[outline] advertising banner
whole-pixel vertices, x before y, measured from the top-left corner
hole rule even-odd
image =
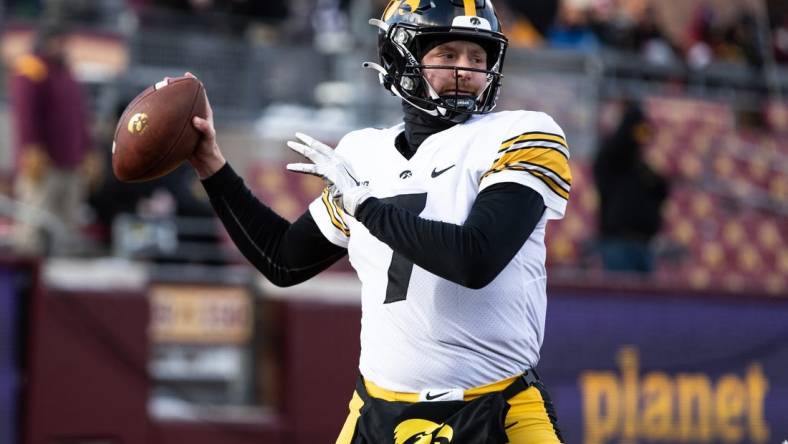
[[[16,443],[15,433],[17,401],[18,367],[16,360],[18,314],[17,305],[17,295],[14,287],[13,276],[13,271],[6,267],[0,266],[0,443]]]
[[[157,284],[151,287],[150,296],[152,319],[152,338],[156,344],[168,343],[229,344],[245,344],[251,339],[253,323],[253,314],[251,297],[245,287],[210,287],[206,286]]]
[[[643,444],[746,443],[780,444],[788,439],[788,301],[746,297],[722,298],[693,296],[580,294],[550,294],[544,344],[538,370],[546,383],[557,409],[559,424],[566,443],[600,444],[613,443]]]

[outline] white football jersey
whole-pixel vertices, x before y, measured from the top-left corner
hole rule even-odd
[[[527,241],[499,275],[486,287],[474,291],[432,274],[393,252],[391,248],[370,234],[362,224],[336,207],[325,192],[310,205],[310,211],[322,233],[334,244],[347,248],[350,262],[357,272],[362,284],[361,375],[376,384],[392,391],[417,392],[427,388],[471,388],[509,377],[536,366],[543,337],[546,307],[545,230],[548,220],[563,217],[570,189],[569,154],[563,131],[548,114],[526,111],[506,111],[479,116],[428,137],[409,161],[396,150],[395,139],[404,129],[404,124],[385,129],[365,129],[348,133],[335,148],[351,165],[357,176],[367,183],[374,196],[407,209],[423,218],[463,225],[479,192],[495,183],[513,182],[535,189],[543,198],[547,209]]]

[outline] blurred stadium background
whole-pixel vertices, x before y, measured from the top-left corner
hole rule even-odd
[[[169,443],[332,443],[345,417],[356,372],[359,324],[358,285],[347,262],[312,281],[286,290],[272,287],[243,261],[217,222],[193,173],[187,167],[155,182],[128,187],[113,180],[108,164],[112,135],[119,113],[133,96],[156,80],[190,71],[202,78],[214,107],[222,150],[254,191],[282,215],[294,219],[322,187],[320,182],[284,172],[289,156],[283,142],[299,129],[330,143],[356,127],[389,125],[400,120],[399,102],[386,94],[360,62],[375,59],[375,32],[365,21],[379,14],[386,1],[362,0],[0,0],[2,30],[0,95],[0,443],[62,444]],[[565,130],[572,150],[573,188],[567,218],[552,225],[548,234],[550,303],[540,371],[552,392],[567,443],[778,443],[788,439],[788,30],[788,3],[777,0],[571,0],[535,2],[496,0],[511,40],[499,108],[546,110]],[[27,217],[13,197],[14,149],[8,82],[15,59],[27,50],[38,23],[49,17],[67,21],[75,31],[68,43],[69,58],[89,94],[97,150],[104,162],[84,209],[79,240],[65,239],[56,219]],[[598,199],[590,167],[599,143],[619,122],[622,100],[640,100],[657,131],[645,154],[650,164],[672,182],[662,227],[655,243],[658,264],[650,275],[603,271],[596,246]],[[18,255],[11,247],[14,223],[42,223],[53,244],[47,256]]]

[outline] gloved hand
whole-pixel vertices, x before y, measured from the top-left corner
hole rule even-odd
[[[358,207],[372,195],[368,187],[362,184],[353,171],[349,163],[340,156],[330,147],[302,133],[296,133],[296,137],[302,142],[288,141],[287,144],[290,148],[306,157],[313,162],[312,164],[302,163],[287,164],[287,170],[318,176],[322,178],[329,184],[329,192],[336,205],[349,215],[354,216]]]

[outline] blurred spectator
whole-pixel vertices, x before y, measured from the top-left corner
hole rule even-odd
[[[614,0],[597,0],[591,4],[589,15],[589,23],[597,38],[604,46],[620,50],[641,54],[647,61],[657,64],[666,64],[676,60],[678,51],[658,20],[655,8],[647,2],[638,3],[636,7],[617,9]]]
[[[691,21],[687,42],[686,56],[689,66],[696,69],[701,69],[715,61],[722,61],[734,63],[745,64],[755,68],[761,68],[764,63],[764,53],[763,49],[766,45],[758,28],[758,23],[753,12],[743,9],[734,14],[730,20],[723,20],[711,5],[704,3],[697,8]]]
[[[499,15],[508,22],[512,21],[516,22],[522,20],[528,24],[536,32],[540,35],[545,35],[554,22],[559,8],[559,0],[553,0],[528,1],[516,0],[507,0],[507,1],[496,3],[496,6],[499,10]],[[508,37],[510,28],[508,26],[504,28]],[[510,13],[515,19],[509,20]]]
[[[340,52],[349,47],[350,41],[348,15],[347,9],[348,5],[346,0],[316,0],[311,16],[311,22],[314,35],[314,45],[319,49],[329,52]]]
[[[542,46],[543,42],[543,37],[532,24],[528,18],[514,13],[503,15],[506,13],[498,12],[509,40],[509,47],[514,48],[534,48]]]
[[[17,60],[13,67],[13,76],[10,84],[17,149],[16,153],[17,173],[15,189],[18,198],[22,203],[45,210],[58,219],[72,234],[77,232],[80,211],[85,198],[86,190],[85,169],[94,158],[90,155],[89,117],[83,90],[73,77],[65,59],[66,29],[63,25],[53,24],[42,27],[37,35],[33,51]],[[40,228],[30,223],[20,223],[15,234],[15,240],[19,249],[29,253],[45,253],[47,248],[46,238]]]
[[[677,54],[678,50],[660,24],[657,19],[656,11],[651,6],[647,6],[638,19],[637,24],[633,32],[634,49],[642,54],[647,61],[654,64],[668,64],[678,60]]]
[[[774,56],[776,61],[783,64],[788,63],[788,14],[786,14],[779,25],[775,26],[772,31],[773,37]]]
[[[734,20],[725,29],[722,43],[718,49],[717,53],[721,59],[734,62],[745,62],[751,66],[756,67],[761,67],[764,61],[761,51],[760,37],[757,28],[757,23],[755,18],[751,12],[742,10],[736,15]]]
[[[652,138],[653,128],[641,108],[635,104],[627,104],[620,123],[616,131],[602,143],[593,165],[593,173],[600,201],[598,245],[605,269],[612,271],[627,271],[647,273],[652,271],[654,264],[653,254],[650,243],[659,230],[662,222],[662,206],[670,191],[667,181],[651,169],[642,157],[642,149]]]
[[[657,64],[666,64],[676,61],[678,51],[658,21],[656,12],[650,3],[644,1],[638,2],[625,2],[626,8],[614,0],[598,0],[592,1],[572,0],[561,2],[559,17],[547,33],[547,39],[552,47],[591,50],[603,47],[640,54],[649,62]]]
[[[775,60],[779,63],[788,63],[788,5],[782,0],[768,0],[768,15]]]
[[[590,23],[587,10],[573,1],[565,1],[561,3],[558,18],[551,28],[547,32],[547,41],[551,47],[568,49],[591,50],[596,50],[599,46],[599,42]]]
[[[687,63],[691,68],[700,69],[710,64],[714,58],[714,47],[719,43],[720,39],[718,31],[714,28],[715,18],[715,13],[709,4],[701,4],[696,9],[690,22],[687,41],[686,52]]]
[[[600,43],[605,46],[610,47],[617,46],[622,39],[621,35],[630,24],[618,19],[623,16],[617,12],[615,4],[613,0],[598,0],[593,2],[589,9],[589,24]]]

